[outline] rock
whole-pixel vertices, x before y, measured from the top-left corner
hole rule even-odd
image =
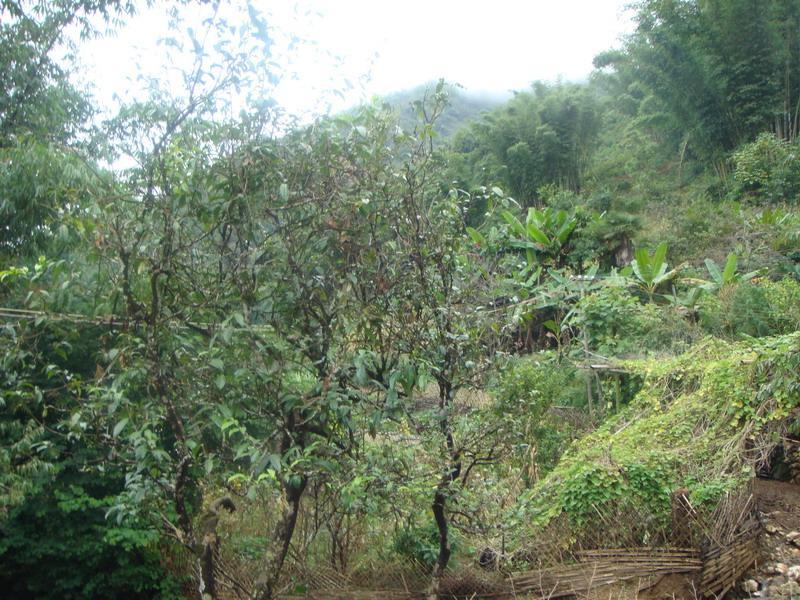
[[[768,580],[762,587],[769,591],[770,589],[784,585],[787,581],[786,577],[782,575],[777,575]]]
[[[748,579],[742,583],[742,588],[744,592],[749,593],[753,593],[757,592],[759,588],[759,584],[756,580],[752,579]]]
[[[770,523],[769,523],[765,525],[765,531],[769,534],[775,534],[779,532],[780,531],[778,527]]]
[[[788,567],[785,563],[779,562],[772,565],[767,566],[765,570],[768,574],[786,575],[788,571]]]
[[[792,580],[796,582],[800,577],[800,566],[796,565],[790,566],[787,572],[787,576]]]
[[[785,535],[788,540],[793,542],[797,539],[800,538],[800,532],[796,531],[792,531]]]
[[[795,600],[800,594],[800,585],[793,581],[786,582],[786,584],[769,589],[769,597],[784,600]]]

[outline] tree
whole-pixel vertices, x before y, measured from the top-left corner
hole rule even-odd
[[[592,90],[586,86],[567,84],[548,86],[542,83],[535,83],[531,92],[519,92],[506,104],[489,113],[485,117],[466,128],[455,137],[453,144],[455,159],[451,177],[464,189],[472,191],[483,185],[499,183],[524,204],[530,205],[541,201],[539,191],[544,185],[553,184],[575,191],[581,190],[589,158],[593,151],[600,128],[600,117],[597,100]]]
[[[91,175],[83,162],[72,150],[87,146],[92,136],[86,133],[94,110],[87,94],[75,88],[69,78],[70,61],[59,57],[75,47],[70,36],[76,31],[84,38],[98,34],[97,27],[101,17],[108,24],[134,12],[135,2],[120,0],[64,0],[53,2],[35,1],[3,2],[0,8],[0,69],[4,74],[0,88],[0,186],[4,191],[0,204],[0,253],[12,255],[33,253],[43,248],[60,230],[63,238],[67,216],[82,204],[81,194],[90,186]]]
[[[740,144],[751,140],[760,132],[773,129],[788,137],[796,130],[797,62],[786,58],[796,44],[798,3],[779,1],[760,3],[751,0],[707,1],[646,0],[635,5],[637,29],[627,41],[622,52],[603,53],[594,60],[598,68],[613,67],[619,76],[619,94],[630,98],[629,91],[638,84],[647,92],[639,102],[638,117],[642,123],[660,129],[683,156],[687,147],[698,156],[712,162],[725,175],[724,156]]]
[[[451,519],[450,511],[476,465],[495,460],[494,447],[482,447],[486,433],[457,440],[456,395],[459,390],[475,385],[481,378],[491,360],[491,339],[500,332],[495,328],[499,314],[487,309],[492,298],[492,255],[469,251],[479,233],[468,229],[466,225],[471,196],[455,191],[442,195],[434,175],[441,166],[441,158],[433,149],[431,131],[446,102],[441,83],[428,100],[430,106],[420,105],[422,120],[411,139],[415,142],[410,160],[404,165],[402,202],[396,224],[398,254],[405,277],[391,313],[402,318],[408,325],[397,334],[403,354],[408,354],[419,372],[426,373],[437,384],[437,404],[433,414],[408,414],[416,428],[437,436],[439,474],[433,494],[431,507],[438,535],[438,546],[428,595],[437,598],[442,577],[448,566],[452,552]]]

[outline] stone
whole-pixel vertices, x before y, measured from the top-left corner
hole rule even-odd
[[[766,572],[772,574],[785,575],[788,571],[788,567],[785,563],[779,562],[772,565],[766,566]]]
[[[748,579],[742,583],[742,588],[744,592],[749,593],[753,593],[757,592],[759,588],[759,584],[756,580],[752,579]]]
[[[794,541],[799,538],[800,538],[800,532],[796,531],[792,531],[785,535],[785,537],[790,541]]]
[[[781,586],[778,586],[769,590],[769,597],[784,600],[795,600],[800,594],[800,585],[793,581],[790,581]]]
[[[782,575],[778,575],[769,579],[762,587],[768,590],[772,588],[784,585],[788,581],[786,577]]]
[[[765,531],[769,534],[775,534],[779,532],[780,530],[778,527],[771,523],[769,523],[765,525]]]
[[[787,572],[787,576],[792,580],[796,582],[800,577],[800,565],[794,565],[789,568]]]

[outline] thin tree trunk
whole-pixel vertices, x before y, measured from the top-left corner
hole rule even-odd
[[[439,385],[440,395],[440,428],[444,436],[448,453],[448,464],[437,486],[432,507],[433,512],[439,535],[439,550],[432,576],[432,580],[427,595],[428,600],[436,600],[439,595],[441,580],[450,560],[451,552],[449,533],[449,525],[446,512],[448,496],[451,484],[460,476],[462,465],[459,452],[455,446],[449,415],[452,404],[453,389],[449,381],[440,381]]]
[[[199,588],[201,600],[217,600],[216,581],[214,575],[214,571],[215,539],[207,535],[203,542],[202,552],[198,560],[200,569],[200,584]]]
[[[199,519],[199,532],[202,536],[202,544],[195,544],[194,551],[197,556],[200,578],[199,589],[201,600],[214,600],[218,598],[216,582],[215,567],[216,559],[219,553],[219,543],[217,535],[217,528],[219,521],[219,509],[224,508],[230,512],[236,511],[236,506],[230,497],[224,496],[211,503],[208,509]]]
[[[586,379],[587,401],[589,416],[592,420],[594,416],[591,376],[590,373],[586,373]],[[590,361],[589,347],[588,330],[584,328],[582,338],[584,354],[585,360]]]
[[[284,484],[285,504],[282,516],[276,527],[274,538],[277,544],[277,549],[267,561],[265,573],[256,582],[253,596],[254,600],[272,600],[275,596],[282,568],[287,556],[298,518],[300,507],[300,501],[307,484],[307,479],[303,476],[299,484],[293,485],[287,482]]]

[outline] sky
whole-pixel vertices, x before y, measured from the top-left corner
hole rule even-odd
[[[620,37],[633,28],[624,7],[628,0],[406,0],[402,2],[379,0],[314,0],[286,1],[253,0],[279,41],[273,47],[275,60],[290,65],[291,77],[285,77],[274,91],[274,98],[292,114],[312,114],[340,110],[371,97],[409,88],[441,78],[470,90],[500,94],[527,88],[534,80],[581,80],[591,72],[594,55],[619,44]],[[163,5],[138,14],[113,35],[83,44],[79,57],[82,63],[81,82],[92,87],[101,104],[110,107],[117,103],[114,93],[125,99],[143,95],[142,85],[132,79],[139,69],[154,73],[170,66],[157,39],[169,33]],[[288,40],[293,35],[303,41],[290,50],[279,39]],[[186,21],[191,24],[193,16],[191,8]]]

